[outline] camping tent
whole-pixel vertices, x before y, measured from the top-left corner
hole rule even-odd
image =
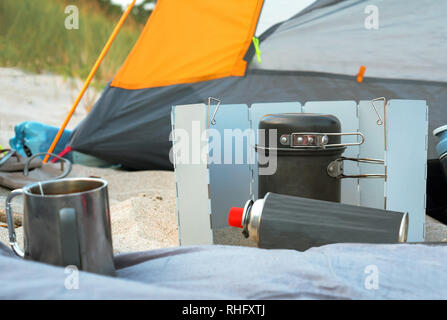
[[[221,99],[224,104],[237,103],[273,102],[323,100],[366,100],[376,98],[426,100],[429,106],[429,130],[447,123],[447,113],[443,111],[447,98],[447,28],[444,15],[447,10],[447,2],[441,0],[395,1],[353,0],[319,0],[284,22],[272,26],[260,36],[261,64],[257,59],[251,38],[254,34],[262,2],[253,0],[241,2],[236,0],[202,1],[196,0],[180,5],[178,1],[159,0],[137,43],[122,67],[108,86],[89,115],[72,134],[69,144],[75,150],[135,169],[172,169],[168,154],[172,144],[169,140],[171,106],[204,102],[211,96]],[[435,139],[430,136],[428,146],[429,158],[435,158]],[[356,76],[361,66],[367,67],[363,81],[358,83]]]

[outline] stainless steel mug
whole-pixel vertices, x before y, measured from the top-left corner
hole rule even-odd
[[[22,188],[12,191],[6,200],[6,210],[10,243],[13,250],[17,255],[26,259],[37,261],[59,266],[75,265],[81,270],[106,275],[115,275],[113,256],[112,238],[107,186],[106,180],[89,178],[69,178],[35,183]],[[11,205],[12,198],[20,195],[24,195],[24,213],[23,217],[24,235],[24,253],[19,247],[16,240]]]

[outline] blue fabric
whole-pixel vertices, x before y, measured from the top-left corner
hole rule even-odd
[[[25,146],[34,154],[42,152],[47,152],[51,144],[59,129],[59,128],[32,121],[26,121],[15,126],[15,136],[9,140],[11,148],[12,148],[18,151],[20,155],[26,157]],[[65,130],[60,139],[53,153],[60,154],[66,146],[72,132],[69,130]],[[65,158],[69,156],[68,154]]]
[[[181,247],[123,254],[114,258],[118,276],[114,278],[79,272],[79,290],[66,290],[65,283],[68,275],[63,268],[22,260],[13,256],[8,248],[0,244],[0,299],[7,299],[447,299],[447,245],[401,244],[397,245],[350,244],[335,244],[312,249],[302,252],[287,250],[268,250],[255,248],[228,246],[201,246]]]

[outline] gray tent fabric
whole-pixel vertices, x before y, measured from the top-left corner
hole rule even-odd
[[[362,64],[367,67],[365,76],[376,78],[436,81],[447,81],[447,26],[445,22],[446,2],[442,0],[430,0],[408,1],[403,0],[383,1],[367,1],[352,0],[340,2],[311,10],[306,14],[302,14],[283,23],[264,41],[260,45],[263,59],[261,65],[254,58],[250,68],[288,71],[293,70],[339,74],[355,75]],[[375,6],[378,11],[378,29],[367,29],[364,22],[370,14],[364,12],[367,6]]]
[[[444,57],[447,53],[447,30],[443,13],[447,11],[447,1],[422,1],[320,0],[285,22],[266,31],[261,38],[262,64],[258,64],[252,50],[247,52],[246,59],[252,61],[244,77],[229,77],[221,79],[163,87],[131,90],[108,86],[92,111],[76,129],[72,135],[69,143],[75,150],[135,169],[174,169],[168,157],[172,144],[168,137],[171,131],[170,114],[172,106],[205,102],[209,96],[220,98],[223,104],[241,103],[248,104],[267,102],[349,100],[367,100],[383,96],[389,99],[407,99],[426,100],[429,107],[429,131],[447,123],[447,113],[445,109],[447,98],[447,61]],[[379,30],[368,30],[364,28],[365,7],[369,5],[377,5],[379,9]],[[437,158],[434,147],[438,141],[429,133],[428,158]],[[356,75],[361,64],[367,67],[363,83],[356,83]]]
[[[63,268],[24,260],[14,257],[10,249],[0,243],[0,299],[7,299],[447,299],[447,245],[403,244],[399,245],[337,244],[310,249],[304,252],[289,250],[269,250],[245,247],[223,246],[201,246],[181,247],[123,254],[116,256],[117,277],[107,277],[79,271],[78,289],[67,290],[65,284],[68,275]]]

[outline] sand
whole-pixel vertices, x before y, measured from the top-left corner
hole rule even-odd
[[[8,141],[13,135],[13,130],[15,125],[24,121],[37,121],[56,126],[60,126],[71,107],[82,85],[81,81],[68,79],[58,76],[45,74],[41,75],[28,74],[19,70],[8,68],[0,68],[0,146],[9,147]],[[72,129],[86,116],[88,107],[92,105],[99,95],[94,89],[89,89],[75,112],[71,121],[68,126],[68,129]]]
[[[119,253],[170,247],[178,245],[178,236],[174,173],[163,171],[149,171],[129,172],[117,170],[96,168],[74,165],[73,174],[77,176],[90,176],[101,177],[109,182],[109,193],[114,252]],[[59,76],[49,75],[30,75],[18,70],[6,68],[0,68],[0,145],[9,146],[8,140],[14,135],[13,129],[15,125],[23,121],[33,120],[57,126],[61,124],[72,104],[81,85],[81,81],[67,80]],[[253,242],[244,238],[241,234],[239,229],[229,228],[221,230],[215,230],[213,234],[216,242],[221,244],[255,246]],[[447,241],[447,226],[427,216],[426,225],[426,241]],[[86,99],[82,102],[70,123],[69,128],[73,128],[86,116],[86,110],[100,94],[90,90]],[[4,203],[9,191],[0,187],[0,241],[8,244],[8,233],[4,223]],[[22,199],[16,198],[12,204],[19,223],[23,210]],[[16,230],[19,243],[23,243],[23,228],[19,226]]]

